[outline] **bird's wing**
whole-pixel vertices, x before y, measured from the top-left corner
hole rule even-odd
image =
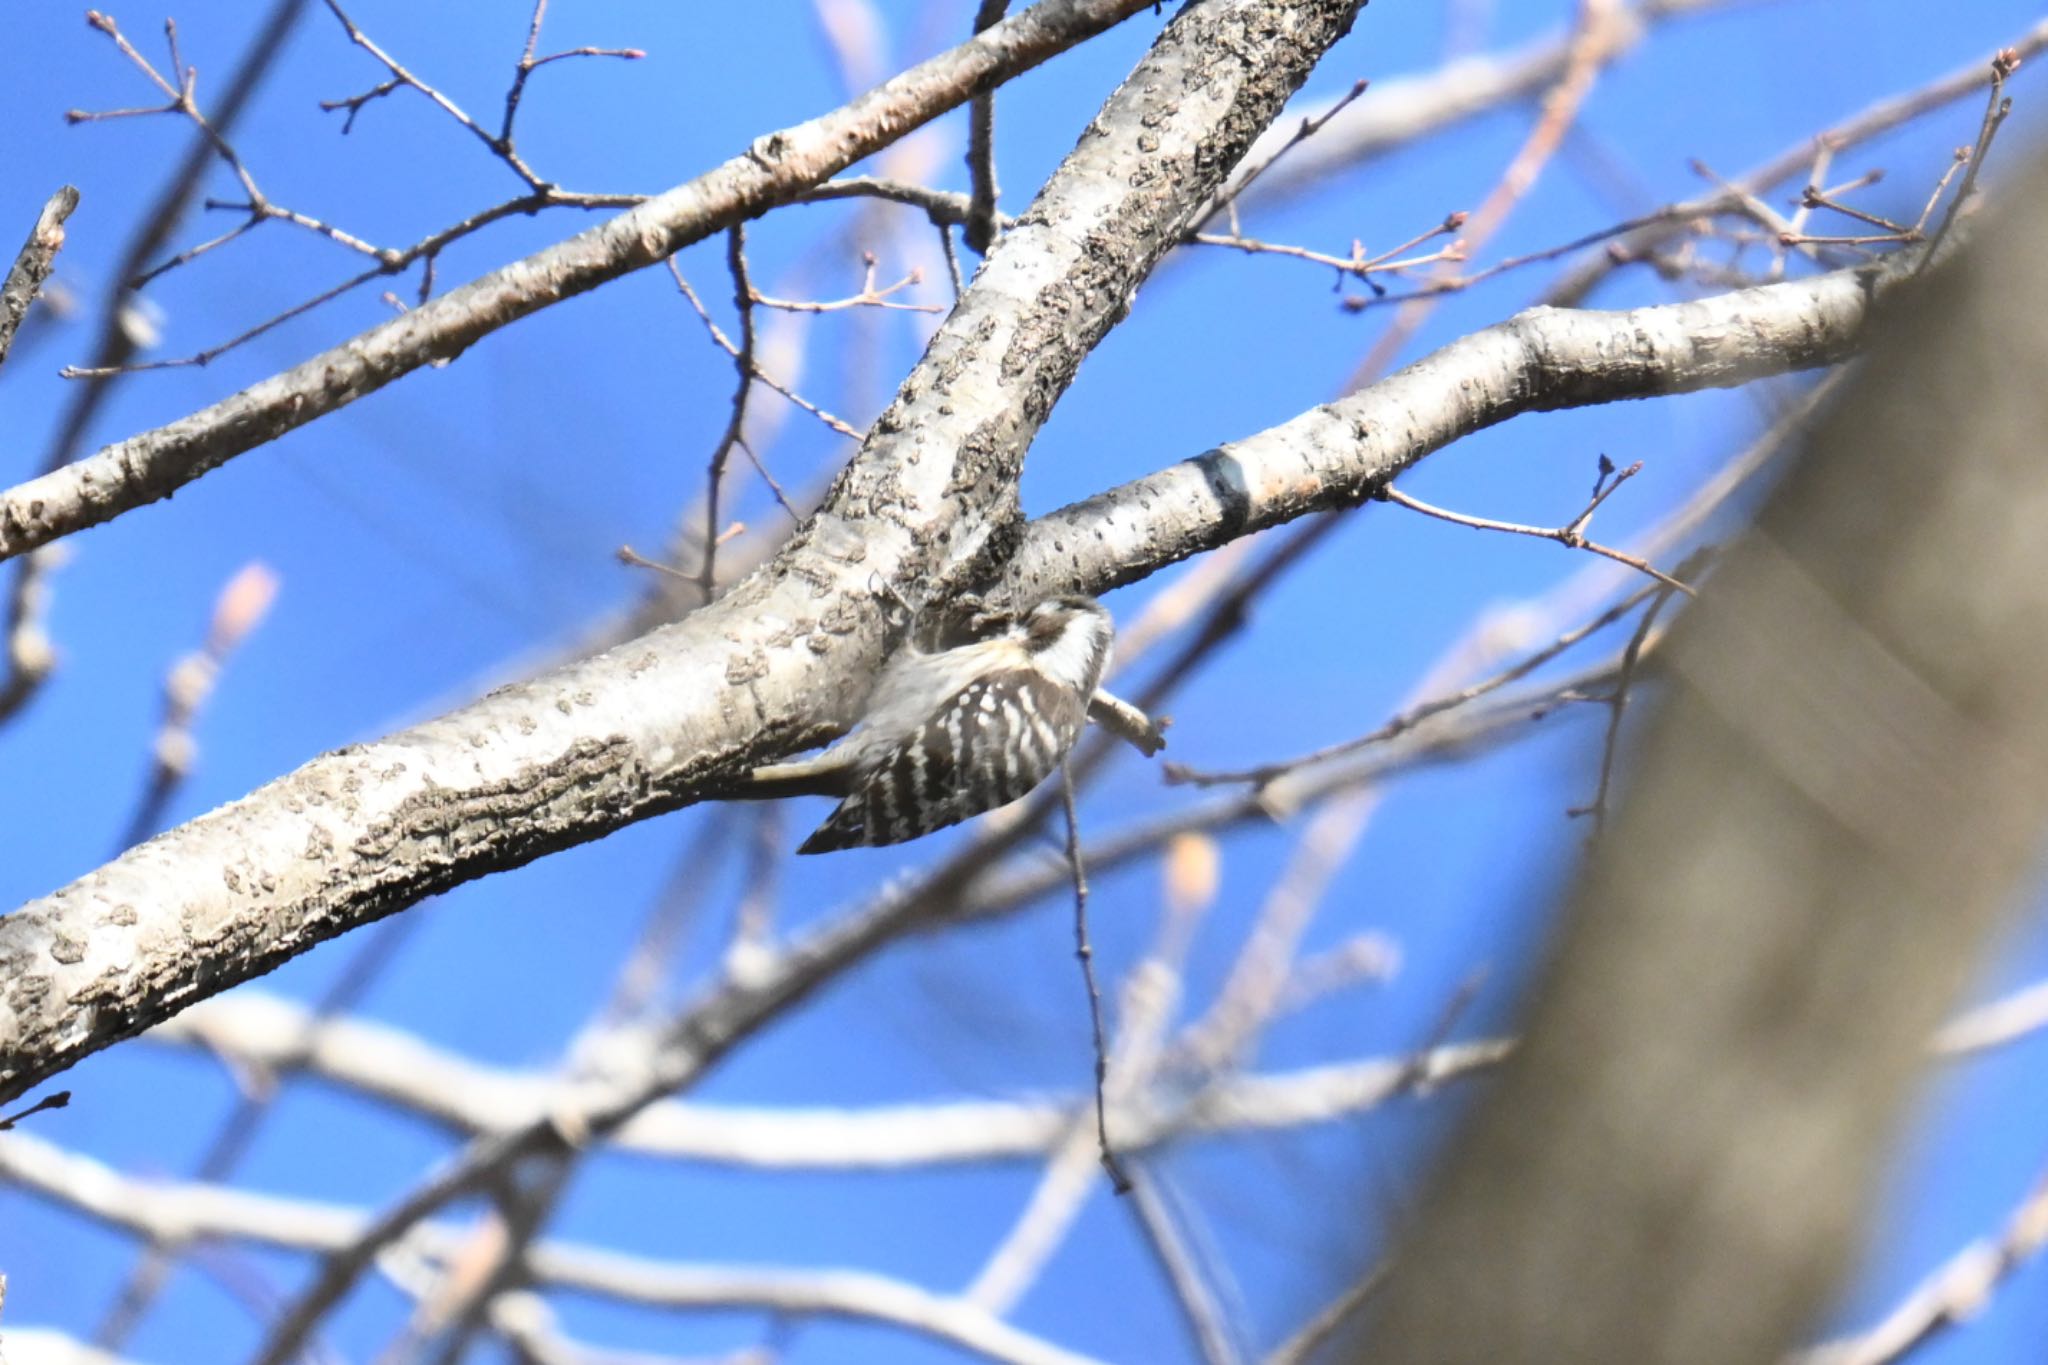
[[[1020,799],[1052,773],[1080,733],[1086,713],[1079,699],[1030,668],[992,672],[967,683],[909,733],[895,750],[868,769],[849,795],[798,851],[809,854],[859,846],[896,845]]]

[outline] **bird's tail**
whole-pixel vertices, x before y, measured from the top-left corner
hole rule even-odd
[[[867,801],[857,794],[846,798],[797,850],[799,855],[810,855],[869,845],[871,841],[867,829]]]

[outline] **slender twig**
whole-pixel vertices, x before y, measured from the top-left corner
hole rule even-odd
[[[1375,1265],[1338,1295],[1263,1359],[1260,1365],[1305,1365],[1315,1357],[1320,1349],[1345,1323],[1377,1293],[1387,1279],[1388,1267],[1382,1263]]]
[[[1927,199],[1914,226],[1915,231],[1924,234],[1928,224],[1954,177],[1963,171],[1971,159],[1971,147],[1958,147],[1954,153],[1950,162]]]
[[[751,362],[749,372],[752,377],[839,434],[855,441],[862,439],[862,433],[841,419],[808,400],[761,369],[757,363]],[[671,258],[667,266],[679,290],[694,310],[715,343],[737,362],[743,352],[717,324]]]
[[[509,151],[514,145],[514,124],[526,84],[535,70],[552,62],[575,57],[606,57],[636,61],[646,55],[643,50],[635,48],[605,48],[585,46],[536,57],[535,53],[549,0],[536,0],[524,46],[506,95],[504,113],[496,144]]]
[[[731,450],[742,440],[749,397],[757,368],[755,357],[756,336],[753,307],[756,301],[746,262],[744,225],[736,224],[728,230],[727,263],[733,285],[733,299],[738,312],[741,341],[733,357],[737,378],[726,427],[710,458],[707,468],[703,562],[699,574],[701,596],[707,601],[714,596],[722,482]]]
[[[999,191],[994,158],[994,89],[986,89],[976,94],[970,104],[968,149],[966,158],[971,184],[970,201],[963,233],[967,245],[978,254],[986,255],[996,239]],[[1001,20],[1008,8],[1008,0],[981,0],[974,19],[974,32],[978,34]]]
[[[699,580],[699,575],[687,572],[665,563],[651,559],[641,554],[630,545],[622,544],[615,553],[618,559],[629,566],[651,570],[681,581],[696,584]]]
[[[250,562],[221,589],[203,645],[179,659],[168,672],[163,683],[162,719],[152,749],[151,769],[143,792],[119,846],[130,847],[155,832],[174,794],[189,775],[197,756],[195,729],[199,714],[231,655],[266,616],[277,591],[277,575],[261,562]]]
[[[1287,759],[1239,770],[1203,770],[1172,762],[1161,765],[1168,783],[1202,786],[1242,783],[1264,785],[1294,771],[1348,755],[1393,740],[1435,716],[1467,704],[1526,677],[1592,635],[1623,618],[1650,596],[1669,591],[1660,585],[1648,585],[1484,680],[1408,707],[1369,733]]]
[[[1622,655],[1616,681],[1607,702],[1609,715],[1596,794],[1590,804],[1570,809],[1567,814],[1575,818],[1590,814],[1594,823],[1593,839],[1598,841],[1604,833],[1619,744],[1620,729],[1642,657],[1650,642],[1657,619],[1672,597],[1672,589],[1660,586],[1645,610]],[[1704,562],[1702,554],[1688,559],[1687,572],[1692,573]]]
[[[1540,177],[1583,107],[1603,66],[1623,50],[1627,31],[1626,12],[1616,0],[1578,0],[1573,34],[1564,69],[1539,106],[1538,115],[1524,141],[1466,227],[1466,251],[1476,251],[1496,234]],[[1426,297],[1404,304],[1352,374],[1346,390],[1354,390],[1380,375],[1420,328],[1434,307],[1433,299]]]
[[[7,676],[0,684],[0,722],[17,713],[49,675],[56,657],[39,623],[49,598],[48,579],[63,555],[31,555],[17,564],[8,594]],[[110,278],[117,281],[136,275],[161,249],[182,220],[215,156],[213,138],[204,130],[188,141],[185,151],[157,196],[139,213]],[[274,0],[247,51],[232,71],[214,112],[209,132],[224,136],[231,131],[306,10],[307,0]],[[116,389],[111,377],[103,377],[74,390],[40,463],[44,473],[56,470],[76,459],[86,434]],[[91,353],[95,367],[119,367],[141,344],[128,323],[134,299],[126,288],[104,289]]]
[[[936,225],[956,304],[965,292],[966,284],[957,250],[954,243],[951,226],[940,222]]]
[[[1066,856],[1073,883],[1075,954],[1079,963],[1088,1000],[1094,1055],[1094,1097],[1100,1161],[1118,1195],[1130,1193],[1132,1186],[1115,1153],[1108,1130],[1106,1090],[1108,1075],[1108,1059],[1100,991],[1097,983],[1087,921],[1088,886],[1082,854],[1072,770],[1064,761],[1061,767],[1061,793],[1067,828]]]
[[[945,311],[937,305],[911,304],[893,301],[891,296],[923,281],[922,269],[914,269],[895,283],[879,288],[876,283],[877,260],[872,251],[864,254],[863,284],[859,293],[842,299],[823,301],[777,299],[753,290],[752,302],[758,306],[798,313],[826,313],[861,307],[929,313],[939,313]]]
[[[2048,1171],[2044,1171],[2007,1217],[2002,1231],[1968,1244],[1924,1280],[1878,1324],[1863,1333],[1818,1346],[1793,1356],[1787,1365],[1891,1365],[1949,1329],[1969,1321],[1981,1312],[1996,1288],[2036,1258],[2048,1244]]]
[[[1922,272],[1933,261],[1970,198],[1986,156],[1999,128],[2012,109],[2011,99],[2004,95],[2005,82],[2021,63],[2022,55],[2017,48],[2008,47],[1999,51],[1990,63],[1990,82],[1986,110],[1960,186],[1918,267]]]
[[[1399,259],[1406,252],[1435,237],[1456,232],[1468,218],[1463,211],[1450,212],[1442,222],[1395,247],[1368,257],[1361,242],[1354,241],[1350,255],[1341,257],[1289,244],[1268,242],[1236,234],[1197,233],[1186,240],[1196,244],[1232,248],[1246,252],[1279,255],[1326,266],[1337,271],[1340,279],[1347,276],[1373,283],[1372,276],[1379,273],[1399,273],[1436,263],[1466,260],[1465,244],[1456,240],[1437,251],[1422,256]]]
[[[1902,241],[1917,240],[1915,228],[1895,222],[1882,216],[1840,201],[1836,196],[1828,191],[1809,185],[1801,192],[1801,206],[1809,208],[1825,208],[1834,212],[1882,229],[1896,239]]]
[[[390,72],[390,79],[363,95],[335,101],[323,101],[320,106],[326,111],[347,110],[350,123],[363,104],[404,87],[415,89],[473,135],[535,192],[544,193],[552,187],[523,161],[507,137],[502,138],[483,127],[448,96],[407,69],[366,34],[336,0],[322,0],[343,28],[350,41],[371,55]]]
[[[1493,519],[1453,512],[1408,495],[1390,483],[1377,492],[1382,498],[1440,521],[1482,530],[1499,530],[1520,536],[1535,536],[1540,540],[1551,540],[1634,569],[1692,598],[1695,590],[1647,561],[1587,538],[1583,530],[1585,519],[1614,488],[1597,495],[1589,507],[1566,526],[1525,526],[1519,522],[1497,522]],[[1617,486],[1643,467],[1638,463],[1625,469],[1613,484]]]
[[[1809,191],[1823,184],[1833,164],[1836,149],[1823,140],[1814,146],[1813,165],[1808,174],[1805,189]],[[1803,192],[1797,203],[1791,223],[1796,230],[1803,231],[1816,205]],[[1837,197],[1841,194],[1882,179],[1882,171],[1873,171],[1843,186],[1820,191],[1824,196]],[[1773,278],[1782,278],[1786,256],[1782,250],[1774,251]]]
[[[104,379],[117,375],[186,367],[204,367],[220,356],[293,319],[303,315],[388,273],[381,266],[360,273],[219,344],[185,357],[131,364],[125,363],[110,366],[66,367],[58,372],[65,379]]]
[[[117,47],[170,101],[167,105],[155,110],[122,110],[103,116],[76,110],[67,112],[67,121],[75,123],[106,117],[139,113],[178,113],[190,120],[206,138],[217,156],[229,167],[251,200],[262,198],[253,179],[239,156],[223,134],[201,112],[194,98],[196,73],[182,68],[177,55],[175,21],[166,20],[166,31],[171,47],[175,81],[168,79],[127,40],[111,17],[90,9],[87,14],[88,26],[108,35]]]
[[[125,281],[126,287],[131,290],[140,290],[159,277],[235,240],[263,225],[269,219],[265,213],[255,212],[249,214],[238,224],[224,232],[179,252]],[[215,206],[213,201],[208,201],[208,208]]]
[[[1242,1358],[1221,1305],[1208,1283],[1200,1264],[1180,1231],[1172,1209],[1158,1187],[1160,1178],[1151,1170],[1142,1170],[1131,1179],[1131,1204],[1147,1242],[1163,1269],[1205,1365],[1236,1365]]]
[[[1638,557],[1591,540],[1583,534],[1584,525],[1601,502],[1642,467],[1639,462],[1622,471],[1604,491],[1597,491],[1591,503],[1570,523],[1562,527],[1547,528],[1465,515],[1435,506],[1401,492],[1390,484],[1379,490],[1379,497],[1431,517],[1472,528],[1523,535],[1547,540],[1602,556],[1626,565],[1657,580],[1673,590],[1694,596],[1694,588]]]
[[[190,118],[236,175],[246,195],[242,202],[208,200],[207,207],[234,210],[247,216],[241,225],[150,267],[130,272],[130,288],[137,288],[232,241],[267,221],[283,221],[313,232],[378,262],[382,273],[396,274],[422,258],[428,263],[420,298],[429,295],[434,258],[448,243],[506,215],[552,207],[630,207],[644,196],[589,194],[564,191],[542,180],[521,162],[509,143],[509,109],[506,135],[502,140],[486,132],[446,97],[394,61],[365,36],[334,0],[325,0],[355,42],[372,52],[394,72],[392,78],[355,97],[322,103],[322,109],[346,111],[345,133],[365,104],[408,86],[420,90],[479,136],[528,183],[529,195],[490,209],[403,250],[379,247],[318,218],[276,204],[261,191],[250,171],[223,134],[201,113],[194,97],[194,72],[184,71],[180,85],[173,85],[130,45],[111,20],[96,15],[93,20],[172,102],[159,108],[93,114],[74,110],[68,116],[74,123],[133,113],[178,113]],[[205,353],[159,366],[202,364],[283,320],[339,295],[357,279]],[[516,82],[534,67],[571,55],[639,56],[638,50],[580,49],[536,59],[526,52]],[[72,377],[105,373],[116,367],[100,365],[66,371]],[[175,75],[175,27],[171,27]]]
[[[1617,266],[1648,259],[1683,224],[1712,215],[1736,210],[1741,195],[1756,195],[1805,171],[1813,159],[1815,146],[1824,144],[1838,152],[1866,143],[1978,90],[1990,79],[1985,63],[1977,60],[1903,93],[1882,98],[1816,134],[1809,134],[1737,179],[1734,193],[1723,191],[1671,207],[1656,224],[1646,226],[1632,241],[1620,242],[1568,272],[1546,292],[1544,302],[1560,306],[1576,306]],[[2048,48],[2048,20],[2032,22],[2002,54],[2022,61]]]
[[[1304,117],[1291,137],[1266,158],[1234,178],[1205,213],[1198,215],[1197,222],[1209,220],[1218,212],[1228,212],[1231,236],[1240,235],[1236,201],[1258,179],[1295,148],[1315,135],[1368,89],[1369,81],[1359,78],[1351,88],[1320,115]]]
[[[377,277],[400,274],[416,262],[425,262],[417,298],[423,302],[431,296],[437,257],[450,245],[508,217],[532,215],[549,208],[577,208],[589,211],[628,207],[643,201],[645,196],[625,194],[591,194],[553,189],[544,194],[523,195],[479,211],[405,248],[381,248],[299,213],[264,202],[250,219],[232,230],[133,275],[129,287],[138,288],[170,270],[232,240],[267,221],[280,221],[303,227],[377,261],[376,268],[356,276],[219,345],[181,360],[142,365],[101,365],[68,368],[61,372],[67,378],[97,377],[157,368],[202,365],[285,321],[301,315]],[[249,209],[249,205],[224,205],[208,200],[208,206]]]
[[[742,436],[737,441],[738,447],[746,457],[792,524],[801,523],[803,515],[757,453],[752,444]]]

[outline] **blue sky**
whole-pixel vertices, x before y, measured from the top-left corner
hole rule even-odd
[[[252,559],[278,573],[278,603],[220,680],[174,820],[234,798],[317,753],[439,710],[563,643],[645,586],[612,552],[662,545],[725,421],[732,371],[659,270],[556,307],[75,541],[50,614],[62,665],[28,713],[0,730],[0,905],[42,895],[114,853],[142,785],[164,669],[199,640],[220,586]],[[1309,953],[1371,931],[1398,947],[1399,971],[1281,1019],[1255,1058],[1273,1070],[1402,1050],[1425,1038],[1463,981],[1481,981],[1459,1035],[1502,1029],[1583,832],[1562,813],[1588,796],[1600,756],[1600,720],[1589,712],[1484,760],[1410,776],[1388,790],[1308,936]],[[1482,259],[1544,247],[1699,189],[1689,158],[1733,175],[1834,120],[2010,41],[2039,11],[2016,0],[1953,7],[1776,0],[1671,24],[1603,77],[1572,140]],[[1173,702],[1175,755],[1214,767],[1279,757],[1373,728],[1481,612],[1532,599],[1582,566],[1565,550],[1369,507],[1259,602],[1247,629]],[[1033,514],[1286,419],[1331,396],[1392,316],[1340,310],[1324,270],[1212,250],[1172,259],[1086,365],[1030,452],[1022,496]],[[898,945],[747,1045],[695,1092],[728,1103],[848,1106],[1079,1090],[1091,1063],[1062,899],[1000,921]],[[535,74],[519,119],[528,161],[573,189],[654,192],[718,163],[755,136],[838,104],[849,91],[810,4],[680,5],[556,6],[542,48],[636,46],[644,61],[562,61]],[[597,1002],[706,812],[684,811],[410,910],[417,924],[358,1010],[498,1065],[550,1067]],[[751,1174],[598,1155],[587,1162],[550,1234],[682,1261],[864,1267],[944,1291],[965,1285],[1013,1221],[1039,1174],[1031,1163],[892,1174]],[[1335,1125],[1176,1148],[1159,1166],[1237,1286],[1252,1343],[1269,1347],[1367,1263],[1459,1102],[1455,1089]],[[405,244],[520,188],[473,138],[408,91],[365,109],[350,134],[316,102],[362,91],[382,75],[315,4],[234,141],[270,197],[380,243]],[[169,117],[66,125],[62,111],[139,105],[154,94],[76,7],[38,0],[0,18],[14,62],[0,90],[0,235],[21,231],[60,182],[84,192],[58,272],[91,316],[127,234],[190,135]],[[1757,393],[1699,395],[1521,419],[1434,456],[1403,487],[1468,512],[1552,524],[1579,509],[1598,453],[1646,466],[1596,523],[1610,542],[1650,524],[1759,428]],[[1965,1241],[1994,1229],[2048,1157],[2038,1102],[2048,1048],[2032,1041],[1936,1075],[1841,1323],[1865,1323]],[[1336,252],[1391,245],[1483,197],[1527,129],[1527,110],[1503,109],[1247,222],[1260,236]],[[34,1133],[143,1176],[184,1175],[235,1095],[228,1071],[200,1055],[131,1042],[75,1069],[71,1109],[32,1120]],[[1014,1320],[1064,1347],[1122,1362],[1196,1358],[1131,1219],[1101,1190]],[[448,1149],[440,1133],[316,1083],[289,1084],[237,1179],[261,1191],[381,1208]],[[334,244],[274,224],[150,286],[162,358],[209,347],[357,269]],[[90,1333],[130,1261],[127,1240],[23,1195],[0,1193],[5,1323]],[[1161,22],[1146,14],[1004,89],[997,130],[1005,208],[1018,212]],[[863,238],[846,205],[786,209],[749,229],[756,282],[784,297],[853,294],[868,245],[886,282],[922,265],[910,302],[948,297],[916,214]],[[531,8],[505,0],[456,7],[364,0],[350,11],[386,49],[493,123]],[[280,327],[212,364],[127,379],[92,433],[94,446],[181,416],[390,315],[367,290]],[[930,317],[895,311],[776,321],[778,338],[805,334],[803,392],[859,424],[914,361]],[[11,483],[35,471],[89,333],[83,321],[53,329],[0,373],[0,455]],[[1221,844],[1221,891],[1188,962],[1188,999],[1207,1002],[1299,830],[1236,831]],[[214,1277],[186,1270],[128,1347],[139,1360],[239,1359],[262,1330]],[[1435,66],[1446,38],[1446,6],[1379,4],[1311,78],[1311,97]],[[660,1314],[567,1298],[563,1324],[593,1343],[706,1356],[763,1340],[761,1314]],[[1836,162],[1837,177],[1885,168],[1864,204],[1909,215],[1981,112],[1975,97]],[[786,863],[777,923],[816,923],[953,843]],[[1943,1364],[2023,1358],[2048,1328],[2048,1284],[2034,1267],[2015,1275],[1983,1315],[1916,1357]],[[1162,901],[1156,860],[1099,878],[1094,927],[1105,976],[1119,977],[1151,942]],[[174,12],[204,100],[218,91],[260,8],[246,0],[181,0]],[[816,1322],[788,1341],[789,1362],[964,1360],[932,1342],[873,1326]],[[728,930],[745,841],[727,836],[707,867],[677,988],[714,970]],[[844,441],[762,393],[761,454],[793,489],[845,457]],[[461,282],[578,229],[586,218],[571,209],[496,225],[443,257],[441,283]],[[879,3],[890,71],[958,39],[975,7],[962,0]],[[1446,300],[1404,359],[1528,305],[1545,277],[1531,271]],[[1189,800],[1127,755],[1082,807],[1094,831]],[[333,1325],[343,1358],[371,1358],[402,1319],[401,1298],[381,1282],[359,1291]],[[2048,974],[2048,938],[2033,921],[2015,931],[1981,984],[1985,996]],[[258,988],[314,999],[361,947],[343,940],[282,968]],[[1509,47],[1564,20],[1567,4],[1498,6],[1484,46]],[[960,188],[961,114],[919,136],[929,180]],[[720,241],[683,252],[680,267],[730,325]],[[1648,272],[1618,273],[1593,302],[1615,308],[1677,297]],[[2022,71],[2006,157],[2039,129],[2033,70]],[[758,480],[738,480],[737,518],[771,526],[780,514]],[[288,1294],[304,1265],[264,1253],[240,1269]],[[153,59],[161,11],[110,11]],[[777,836],[791,848],[824,808],[789,808]],[[1127,623],[1172,574],[1111,598]],[[229,224],[192,217],[173,237],[186,246]]]

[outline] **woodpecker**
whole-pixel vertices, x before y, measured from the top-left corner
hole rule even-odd
[[[797,851],[802,854],[902,843],[1018,800],[1054,773],[1083,730],[1112,650],[1113,626],[1109,612],[1092,598],[1068,594],[1041,602],[991,636],[956,647],[928,652],[907,644],[883,667],[863,718],[852,732],[813,758],[753,770],[748,796],[822,794],[842,797],[839,806]]]

